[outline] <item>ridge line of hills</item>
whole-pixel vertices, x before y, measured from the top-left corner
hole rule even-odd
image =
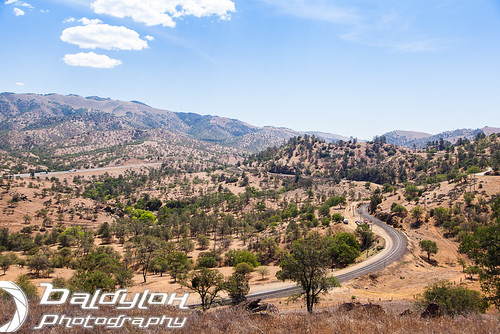
[[[174,135],[235,148],[245,152],[258,152],[270,146],[280,146],[292,137],[309,134],[329,142],[350,139],[345,136],[317,131],[298,131],[282,127],[267,126],[259,127],[235,119],[187,112],[176,112],[154,108],[140,101],[122,101],[94,96],[84,97],[73,94],[68,95],[52,94],[19,94],[6,92],[0,94],[0,148],[6,150],[17,149],[28,141],[32,141],[34,145],[44,145],[87,133],[112,131],[118,133],[122,132],[139,131],[147,136],[156,131],[166,131]],[[500,128],[484,127],[480,129],[461,129],[443,132],[435,135],[419,132],[396,130],[382,134],[386,142],[410,148],[422,148],[430,141],[444,140],[453,143],[460,138],[473,139],[480,131],[487,135],[500,132]]]

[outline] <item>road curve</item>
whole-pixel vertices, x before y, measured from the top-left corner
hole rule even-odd
[[[384,249],[385,255],[375,261],[367,260],[365,264],[355,265],[351,270],[347,269],[343,270],[343,273],[335,276],[341,283],[346,282],[353,279],[370,273],[374,273],[382,270],[390,264],[400,259],[406,251],[407,247],[407,238],[402,232],[398,231],[367,213],[367,205],[363,205],[358,211],[363,218],[367,219],[382,229],[386,237],[390,238],[390,240],[386,240],[386,245],[389,245],[389,249]],[[246,297],[253,298],[267,299],[285,297],[301,292],[301,288],[298,286],[292,286],[292,287],[263,291],[250,294]]]

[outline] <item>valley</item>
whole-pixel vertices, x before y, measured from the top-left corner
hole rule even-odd
[[[194,138],[161,127],[141,130],[91,131],[44,138],[38,123],[29,133],[37,138],[29,147],[11,140],[1,153],[4,175],[0,182],[0,240],[3,280],[19,281],[23,277],[36,287],[41,281],[80,291],[127,289],[132,292],[155,291],[182,293],[191,292],[189,303],[199,307],[217,309],[217,305],[235,303],[235,298],[264,299],[286,314],[304,308],[304,300],[290,297],[304,290],[282,273],[295,248],[311,240],[313,247],[321,247],[321,272],[327,277],[336,277],[338,282],[323,291],[315,307],[323,309],[349,303],[376,303],[396,312],[417,308],[423,292],[434,284],[445,281],[454,286],[475,291],[485,291],[480,267],[464,251],[465,244],[477,229],[492,226],[498,214],[500,179],[500,137],[478,132],[472,140],[461,138],[452,143],[442,140],[430,142],[422,149],[410,148],[388,143],[386,136],[376,137],[373,141],[341,140],[333,142],[305,134],[291,137],[283,143],[259,151],[241,150],[236,146]],[[218,275],[214,285],[221,284],[213,303],[206,304],[190,285],[195,276],[210,273]],[[489,291],[492,302],[486,316],[496,315],[495,294]],[[197,117],[184,115],[179,117],[193,126]],[[6,133],[27,134],[29,130],[13,129]],[[424,249],[423,242],[436,246],[429,251]],[[238,280],[237,291],[229,285],[232,280]],[[40,295],[41,289],[34,289],[34,295]]]

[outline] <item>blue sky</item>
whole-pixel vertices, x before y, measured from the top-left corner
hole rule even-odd
[[[94,95],[122,100],[138,100],[158,108],[237,118],[252,124],[282,126],[300,130],[319,130],[367,139],[390,130],[401,129],[433,133],[464,127],[500,126],[500,2],[493,0],[412,0],[398,1],[376,0],[129,0],[54,0],[42,1],[0,0],[0,91]]]

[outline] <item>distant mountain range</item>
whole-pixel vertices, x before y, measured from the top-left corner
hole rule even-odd
[[[161,130],[195,139],[233,147],[250,152],[258,151],[269,146],[280,145],[290,138],[305,133],[289,129],[269,126],[263,127],[257,127],[235,119],[193,113],[175,112],[157,109],[138,101],[121,101],[93,96],[85,97],[74,95],[44,94],[46,95],[30,94],[0,93],[0,144],[2,148],[15,147],[23,143],[27,135],[36,143],[41,144],[88,132],[97,131]],[[328,141],[347,138],[338,135],[326,133],[313,133]]]
[[[414,147],[419,148],[425,147],[428,142],[437,141],[442,139],[451,143],[455,143],[460,138],[466,138],[470,140],[474,139],[478,133],[484,133],[485,135],[489,135],[493,133],[500,133],[500,128],[488,127],[487,126],[479,129],[460,129],[442,132],[434,135],[426,133],[420,132],[397,130],[385,133],[382,136],[386,138],[386,142],[389,143],[410,148]]]
[[[236,148],[244,152],[256,152],[270,146],[279,146],[292,137],[307,134],[332,142],[342,140],[347,141],[349,137],[317,131],[302,132],[280,127],[257,127],[235,119],[216,116],[179,112],[157,109],[138,101],[120,101],[94,96],[84,97],[76,95],[0,93],[0,149],[9,150],[21,147],[63,143],[69,138],[82,137],[95,137],[96,133],[113,133],[132,140],[140,135],[142,139],[152,138],[178,136]],[[429,141],[443,139],[453,142],[462,136],[471,139],[480,131],[487,133],[500,132],[499,128],[486,127],[481,129],[464,129],[444,132],[436,135],[424,133],[398,130],[384,134],[387,142],[408,147],[423,147]]]

